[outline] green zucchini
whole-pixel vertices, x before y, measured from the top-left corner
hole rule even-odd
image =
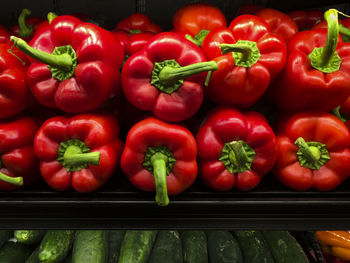
[[[243,263],[243,258],[241,250],[237,241],[230,232],[226,231],[207,231],[207,239],[208,245],[209,261],[213,263]],[[249,262],[252,263],[254,262]]]
[[[125,232],[124,230],[113,230],[109,231],[108,253],[108,263],[117,263],[119,257],[121,245],[124,238]]]
[[[40,263],[39,259],[38,255],[39,257],[39,247],[41,246],[37,246],[37,247],[26,260],[25,263]]]
[[[18,242],[26,244],[35,244],[40,242],[44,235],[46,231],[44,230],[15,230],[14,232],[14,236]]]
[[[108,231],[104,230],[81,230],[76,233],[75,239],[72,252],[72,263],[106,263],[108,256]]]
[[[259,231],[244,231],[238,230],[240,231],[234,231],[243,253],[244,261],[246,263],[274,263],[274,260],[268,245],[261,232]]]
[[[0,230],[0,249],[5,243],[5,242],[9,240],[13,235],[13,231],[11,230]]]
[[[1,247],[0,252],[0,262],[3,263],[25,263],[26,260],[30,255],[32,251],[31,248],[23,244],[20,243],[10,242],[11,241],[7,242]]]
[[[159,231],[150,256],[148,263],[159,263],[163,262],[170,263],[183,263],[182,249],[182,245],[179,232],[177,231]]]
[[[206,235],[204,231],[183,231],[181,235],[182,244],[183,252],[184,263],[208,263],[207,240],[207,239]]]
[[[303,250],[299,244],[291,234],[287,231],[262,231],[263,235],[269,246],[272,253],[274,259],[276,263],[309,263],[308,259]]]
[[[130,230],[126,232],[121,246],[120,255],[117,263],[146,263],[149,257],[153,245],[157,235],[157,231],[136,231]]]
[[[39,260],[43,263],[58,263],[64,260],[70,251],[72,246],[74,235],[74,231],[70,230],[48,230],[40,243],[39,254]]]

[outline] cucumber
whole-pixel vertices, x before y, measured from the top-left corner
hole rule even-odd
[[[243,258],[241,250],[237,241],[230,232],[226,231],[207,231],[207,239],[208,245],[209,261],[213,263],[243,263]],[[254,262],[249,262],[252,263]]]
[[[124,230],[113,230],[109,231],[108,253],[108,263],[117,263],[119,257],[121,245],[124,238],[125,232]]]
[[[15,230],[14,232],[14,236],[17,240],[19,242],[25,244],[35,244],[40,242],[44,235],[46,231],[44,230]]]
[[[76,233],[75,239],[72,252],[72,263],[106,263],[108,256],[108,231],[104,230],[81,230]]]
[[[0,247],[2,247],[5,243],[7,241],[13,236],[13,231],[11,230],[0,230]]]
[[[39,258],[40,262],[45,263],[58,263],[62,261],[68,254],[71,248],[73,241],[74,235],[74,231],[70,230],[48,230],[40,243],[39,254]]]
[[[126,232],[121,246],[120,255],[117,263],[146,263],[148,259],[151,252],[152,247],[157,235],[157,231],[136,231],[130,230]]]
[[[235,234],[242,250],[245,263],[274,263],[274,260],[268,245],[261,232],[259,231],[234,231]]]
[[[31,254],[26,260],[25,263],[40,263],[39,259],[38,255],[39,257],[39,247],[41,246],[38,246]]]
[[[0,262],[3,263],[24,263],[31,253],[32,251],[29,247],[23,244],[19,243],[11,242],[9,241],[4,244],[0,250]]]
[[[262,231],[262,233],[269,246],[272,253],[274,259],[276,263],[309,263],[308,259],[303,250],[299,244],[291,234],[287,231]]]
[[[159,231],[150,256],[148,263],[159,263],[163,262],[170,263],[182,263],[183,261],[182,250],[182,246],[179,231]]]
[[[181,235],[182,244],[183,252],[184,263],[208,263],[207,240],[207,239],[206,235],[204,231],[183,231]]]

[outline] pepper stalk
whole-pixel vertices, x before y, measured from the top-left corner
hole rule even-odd
[[[26,22],[26,17],[30,15],[31,15],[31,10],[24,8],[18,18],[19,32],[19,34],[18,35],[23,38],[26,38],[31,36],[34,30],[32,25],[27,25]]]
[[[327,22],[327,40],[325,46],[320,48],[314,48],[313,51],[309,54],[309,58],[312,66],[316,69],[324,73],[331,73],[339,70],[342,60],[336,51],[338,40],[339,33],[338,12],[336,9],[330,9],[324,13],[324,17]]]
[[[5,174],[1,172],[0,173],[0,181],[1,181],[14,185],[19,186],[23,186],[23,177],[12,177]],[[2,165],[1,164],[1,160],[0,163],[0,169]]]

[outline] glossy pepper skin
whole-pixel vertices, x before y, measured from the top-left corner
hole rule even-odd
[[[341,263],[346,262],[342,260],[350,260],[350,235],[348,231],[316,231],[315,236],[321,245],[324,253],[329,256],[328,261],[326,262],[335,263]]]
[[[27,41],[31,40],[32,38],[43,21],[41,18],[37,17],[32,17],[26,18],[31,15],[31,10],[24,8],[18,18],[18,25],[13,26],[11,29],[11,35],[14,35],[19,37]]]
[[[130,33],[151,32],[155,34],[157,34],[163,31],[161,27],[159,25],[152,23],[152,22],[149,17],[143,14],[138,13],[134,13],[128,17],[118,23],[114,30],[121,29],[126,31]]]
[[[327,191],[331,190],[343,182],[350,174],[350,133],[346,126],[336,117],[328,113],[316,112],[311,111],[295,114],[287,120],[281,120],[280,130],[277,134],[278,146],[278,155],[274,171],[275,176],[285,185],[293,190],[304,191],[313,188],[322,191]]]
[[[147,111],[151,111],[160,119],[173,122],[185,120],[195,114],[201,105],[203,97],[203,84],[207,74],[197,74],[206,71],[214,70],[218,68],[215,62],[206,62],[205,56],[198,46],[175,33],[170,32],[166,32],[157,35],[150,40],[141,51],[137,52],[126,61],[122,71],[122,86],[124,94],[130,103],[141,110]]]
[[[330,111],[335,107],[342,104],[350,94],[350,44],[343,42],[338,33],[337,10],[330,10],[325,13],[331,26],[326,29],[322,29],[299,32],[290,39],[288,43],[288,56],[286,65],[271,89],[275,103],[284,110],[295,111],[300,111],[308,109],[313,110]]]
[[[268,24],[271,31],[273,33],[283,38],[283,40],[287,42],[290,38],[298,32],[298,27],[296,23],[286,14],[275,9],[268,8],[258,11],[255,15],[261,18]]]
[[[121,45],[124,50],[125,56],[126,59],[135,53],[143,49],[144,47],[147,43],[155,34],[151,32],[143,32],[139,33],[131,34],[124,30],[118,29],[112,32],[114,36],[119,40]]]
[[[184,191],[192,185],[197,176],[197,164],[196,160],[197,150],[196,142],[190,131],[182,126],[167,123],[155,118],[151,117],[143,120],[134,125],[130,130],[127,136],[125,147],[121,159],[121,167],[130,182],[139,189],[149,192],[156,192],[156,203],[161,206],[166,206],[169,202],[168,195],[175,195]]]
[[[241,108],[247,108],[252,105],[259,99],[283,68],[286,60],[286,46],[283,40],[279,36],[272,34],[266,22],[262,19],[258,17],[250,15],[243,15],[234,19],[231,23],[228,29],[223,28],[212,30],[205,39],[203,43],[202,48],[208,60],[214,60],[218,65],[219,69],[213,73],[207,89],[207,97],[217,103],[235,106]]]
[[[33,99],[29,89],[28,88],[26,78],[26,71],[28,67],[29,63],[25,55],[16,48],[10,49],[12,46],[8,44],[4,44],[0,43],[0,119],[9,117],[14,115],[24,110],[32,103]]]
[[[4,43],[8,44],[11,43],[10,38],[10,34],[7,28],[1,25],[0,26],[0,43]]]
[[[277,155],[277,141],[273,131],[263,116],[259,113],[250,111],[243,114],[234,108],[222,107],[218,107],[211,112],[205,120],[196,137],[198,147],[198,151],[200,172],[200,177],[207,186],[218,191],[227,191],[233,188],[243,191],[247,191],[252,189],[258,185],[262,179],[272,168],[275,162]]]
[[[0,121],[0,191],[9,191],[28,186],[34,183],[40,178],[39,165],[39,160],[34,156],[33,146],[34,136],[40,125],[37,119],[30,117],[23,116]]]
[[[122,48],[119,43],[111,33],[91,23],[85,23],[72,16],[60,16],[53,19],[49,25],[38,32],[28,46],[23,40],[13,37],[12,38],[17,47],[31,57],[31,64],[27,72],[27,78],[29,86],[36,99],[43,105],[50,108],[58,108],[64,111],[73,113],[93,110],[99,107],[108,99],[119,92],[120,80],[119,69],[122,63],[124,56]],[[53,52],[58,55],[50,54]]]
[[[315,234],[316,239],[318,240],[321,245],[326,246],[336,246],[350,249],[350,233],[346,231],[316,231]]]
[[[40,168],[41,176],[52,189],[59,191],[64,191],[72,188],[79,192],[92,192],[104,185],[113,174],[118,164],[123,144],[118,138],[119,130],[119,126],[115,118],[109,115],[97,114],[80,114],[72,117],[62,116],[54,117],[47,120],[40,128],[35,136],[34,145],[35,154],[40,161]]]
[[[320,21],[323,19],[323,15],[322,11],[318,10],[305,11],[303,10],[296,10],[298,11],[293,11],[288,13],[288,14],[297,25],[299,29],[299,31],[308,30],[310,29]]]
[[[219,8],[208,4],[202,3],[195,3],[186,5],[177,10],[173,17],[173,31],[178,33],[196,44],[196,45],[201,46],[202,43],[207,34],[213,29],[227,26],[226,18]]]

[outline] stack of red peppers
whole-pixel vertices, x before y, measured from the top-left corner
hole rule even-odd
[[[192,186],[198,174],[205,186],[217,191],[248,191],[256,187],[271,170],[286,187],[300,191],[312,188],[323,191],[332,190],[350,176],[350,131],[350,44],[345,43],[350,36],[348,19],[338,20],[338,12],[333,9],[326,11],[323,22],[319,11],[298,11],[287,14],[258,6],[242,8],[239,15],[228,24],[223,13],[215,6],[197,3],[184,6],[174,14],[172,32],[164,32],[145,15],[136,13],[119,22],[112,32],[69,15],[58,16],[50,12],[46,21],[33,17],[27,8],[19,15],[18,26],[11,28],[11,34],[4,28],[0,28],[0,116],[2,120],[0,124],[0,190],[11,190],[34,183],[40,174],[49,186],[59,192],[72,188],[80,192],[90,192],[99,189],[114,175],[120,161],[123,172],[134,186],[144,191],[156,192],[156,203],[163,207],[169,204],[169,195],[179,194]],[[254,111],[266,102],[277,104],[280,110],[277,122],[270,124],[261,113]],[[59,110],[44,122],[28,116],[32,109],[41,107]],[[106,113],[111,110],[124,120],[121,128],[114,115]],[[119,131],[126,136],[125,148],[119,137]],[[186,128],[185,123],[198,132],[194,135]],[[335,108],[335,116],[329,113]]]

